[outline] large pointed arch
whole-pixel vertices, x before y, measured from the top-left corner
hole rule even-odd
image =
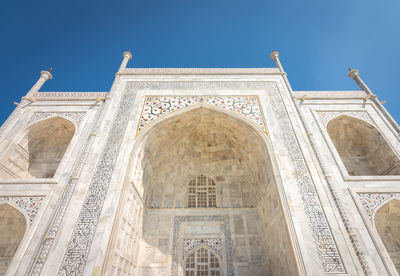
[[[254,236],[259,235],[260,239],[255,238],[248,246],[252,246],[250,259],[255,258],[254,268],[258,263],[271,264],[281,263],[287,275],[295,275],[298,270],[298,263],[293,250],[297,250],[297,243],[288,225],[286,201],[279,196],[282,192],[269,139],[263,131],[238,115],[212,107],[199,105],[191,107],[163,116],[143,130],[136,139],[129,167],[129,179],[126,179],[122,194],[125,199],[127,187],[133,183],[137,192],[141,196],[144,210],[142,231],[143,259],[137,258],[131,261],[146,267],[153,257],[161,260],[163,256],[172,255],[172,259],[180,259],[178,266],[182,266],[182,259],[177,257],[169,245],[172,241],[160,234],[155,234],[151,231],[172,231],[172,224],[162,225],[163,221],[168,221],[167,213],[153,222],[152,218],[157,217],[157,210],[175,209],[169,213],[179,217],[186,204],[185,197],[187,183],[199,175],[206,175],[218,181],[219,192],[222,198],[220,208],[246,208],[251,215],[247,220],[242,213],[235,217],[233,232],[242,230],[242,225],[247,224]],[[129,219],[122,216],[116,220],[113,240],[110,244],[108,256],[113,256],[122,250],[115,248],[124,233],[119,230]],[[106,273],[115,267],[114,260],[110,257],[105,265]],[[125,210],[127,203],[122,200],[118,210]],[[154,255],[146,255],[149,247],[154,248]],[[206,215],[209,210],[202,210],[201,214]],[[262,239],[274,242],[264,243]],[[248,239],[247,232],[243,234]],[[260,273],[264,270],[256,270]]]
[[[34,123],[27,128],[24,137],[17,143],[11,145],[1,158],[0,165],[0,178],[52,178],[54,175],[66,151],[75,132],[75,124],[69,120],[59,116],[54,116]]]
[[[27,227],[27,222],[26,218],[23,213],[18,210],[5,201],[0,204],[0,275],[4,275],[6,272],[21,242],[26,231]]]
[[[374,216],[374,224],[379,235],[393,263],[396,268],[398,273],[400,274],[400,199],[395,198],[388,201],[377,210]]]
[[[400,175],[400,160],[383,136],[374,126],[362,120],[346,115],[341,115],[331,120],[327,125],[326,129],[341,158],[343,163],[347,170],[349,175],[353,176],[374,175]]]

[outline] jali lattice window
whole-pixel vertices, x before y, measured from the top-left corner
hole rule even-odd
[[[216,207],[216,190],[215,181],[211,178],[207,177],[202,174],[189,182],[188,199],[188,207],[196,208]]]
[[[220,266],[219,261],[215,254],[210,250],[204,247],[200,247],[189,255],[186,260],[185,269],[185,276],[220,276]]]

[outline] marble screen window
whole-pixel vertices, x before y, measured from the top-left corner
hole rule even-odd
[[[204,247],[200,247],[194,251],[187,257],[185,267],[185,276],[220,276],[220,266],[219,261],[215,254],[210,250]]]
[[[216,190],[215,181],[211,178],[207,177],[203,175],[201,175],[189,181],[188,194],[188,208],[199,208],[216,207]]]

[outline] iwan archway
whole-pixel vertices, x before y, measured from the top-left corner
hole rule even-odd
[[[150,126],[139,136],[130,162],[129,177],[124,186],[112,237],[108,250],[108,258],[103,269],[106,274],[115,275],[123,271],[129,275],[143,275],[156,273],[166,275],[298,275],[297,266],[277,181],[277,176],[271,156],[267,137],[245,120],[230,113],[203,106],[197,106],[165,118]]]

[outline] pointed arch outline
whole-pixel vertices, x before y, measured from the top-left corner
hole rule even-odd
[[[335,152],[338,157],[338,161],[340,161],[347,175],[343,175],[347,178],[348,176],[353,177],[358,177],[360,176],[365,177],[370,175],[350,175],[347,167],[340,153],[338,148],[335,143],[333,137],[332,139],[331,133],[328,129],[329,125],[340,119],[344,119],[348,118],[352,123],[358,127],[357,124],[361,124],[361,127],[365,127],[382,138],[384,143],[383,146],[387,146],[387,148],[397,159],[400,163],[400,152],[397,151],[386,137],[384,134],[372,120],[371,117],[372,124],[365,119],[356,117],[349,114],[339,114],[335,116],[327,121],[323,129],[326,131],[327,136],[331,143],[332,147],[331,152]],[[397,176],[397,174],[391,175],[384,175],[376,174],[372,176]]]

